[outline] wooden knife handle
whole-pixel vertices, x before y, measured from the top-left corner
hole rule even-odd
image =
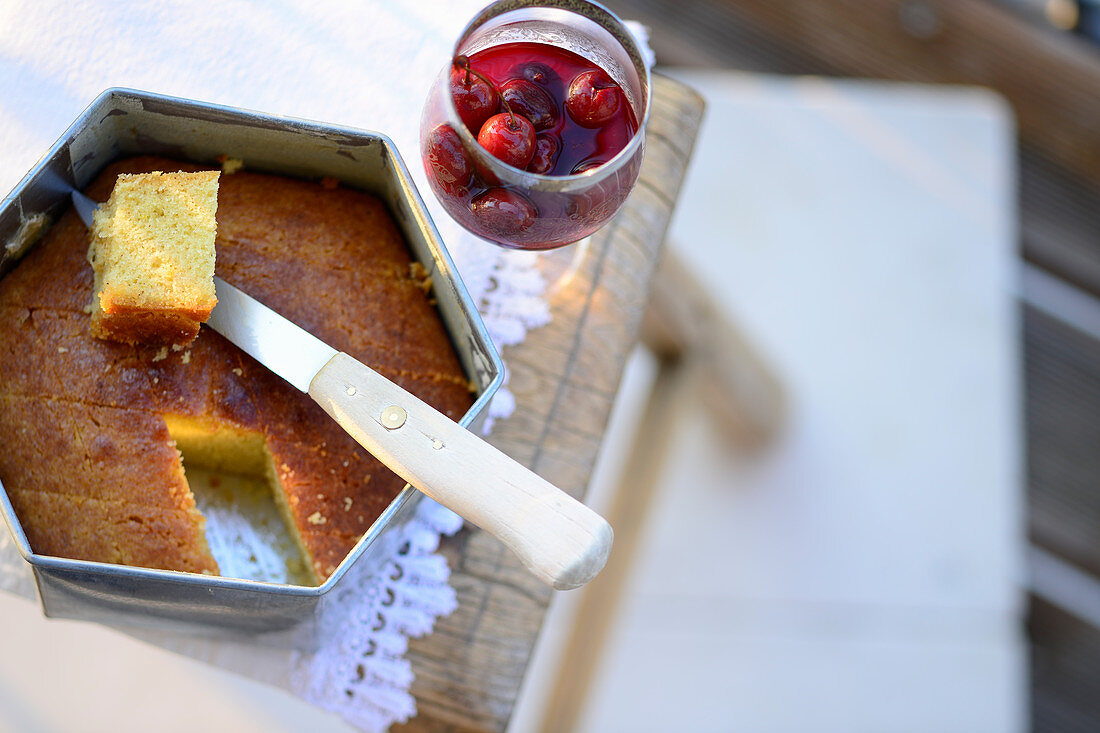
[[[614,538],[610,525],[599,515],[408,392],[346,354],[338,353],[313,379],[308,393],[359,443],[394,472],[427,495],[498,538],[514,552],[537,578],[562,591],[584,585],[604,567]]]

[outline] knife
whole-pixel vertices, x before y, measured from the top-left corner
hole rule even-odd
[[[604,567],[613,541],[612,528],[601,516],[358,360],[335,349],[215,275],[217,304],[206,324],[302,392],[306,392],[364,448],[405,481],[504,542],[537,578],[558,590],[567,590],[586,584]],[[75,190],[71,195],[78,214],[89,228],[97,203]]]

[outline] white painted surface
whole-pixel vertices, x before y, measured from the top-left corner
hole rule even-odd
[[[682,72],[709,99],[706,122],[672,228],[672,245],[773,362],[791,391],[791,421],[778,443],[762,456],[739,455],[714,429],[701,404],[689,406],[619,618],[582,719],[587,731],[987,731],[1000,733],[1025,729],[1027,692],[1020,589],[1023,554],[1021,424],[1015,288],[1014,130],[1002,101],[980,90]],[[535,729],[544,679],[557,671],[538,658],[514,731]]]

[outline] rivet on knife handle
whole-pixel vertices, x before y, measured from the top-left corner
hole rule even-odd
[[[406,391],[344,353],[338,353],[314,376],[308,393],[359,443],[406,481],[494,536],[515,552],[532,573],[557,589],[572,589],[587,583],[604,567],[614,538],[609,524],[598,514]],[[402,418],[396,428],[390,428],[388,415]],[[397,408],[403,415],[389,412]]]

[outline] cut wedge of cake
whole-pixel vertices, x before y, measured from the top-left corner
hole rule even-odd
[[[214,275],[217,196],[220,176],[217,171],[119,175],[109,200],[95,214],[88,255],[95,277],[92,305],[92,332],[96,337],[133,344],[142,343],[184,345],[193,341],[215,305]]]

